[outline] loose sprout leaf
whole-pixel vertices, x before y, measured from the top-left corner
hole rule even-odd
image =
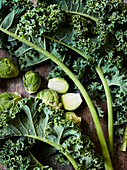
[[[6,16],[1,24],[1,27],[5,29],[9,29],[11,26],[14,19],[15,13],[14,9],[13,11]]]

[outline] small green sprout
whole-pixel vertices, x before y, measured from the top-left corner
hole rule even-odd
[[[76,109],[81,105],[82,101],[82,99],[79,93],[66,93],[68,94],[63,94],[61,98],[63,105],[65,110],[72,111]]]
[[[0,111],[3,111],[6,107],[6,109],[10,109],[10,108],[14,107],[17,102],[22,99],[20,95],[21,94],[16,93],[18,92],[11,93],[13,92],[3,92],[5,93],[1,93],[0,96]]]
[[[66,117],[67,120],[71,120],[78,124],[79,126],[81,123],[81,117],[77,116],[74,112],[67,112],[65,113]]]
[[[12,59],[4,57],[5,58],[0,58],[0,78],[8,78],[17,77],[19,73],[19,71],[18,67],[14,61]]]
[[[48,85],[48,89],[49,88],[61,94],[66,93],[68,91],[69,87],[69,85],[65,79],[60,77],[55,78],[49,79]]]
[[[26,91],[31,94],[32,93],[38,92],[37,91],[39,88],[41,84],[41,78],[39,74],[37,72],[33,71],[29,71],[24,75],[23,76],[23,80],[24,86]]]
[[[59,102],[59,95],[57,94],[58,93],[50,89],[45,89],[41,91],[37,94],[36,98],[40,98],[42,101],[44,103],[53,107],[57,109],[60,109],[62,107],[62,103]]]

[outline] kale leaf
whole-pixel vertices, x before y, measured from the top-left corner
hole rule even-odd
[[[103,168],[103,164],[102,157],[98,158],[100,157],[95,156],[94,147],[94,145],[88,137],[89,136],[82,135],[80,127],[74,122],[71,120],[66,120],[65,115],[63,110],[58,109],[54,109],[51,107],[44,104],[39,100],[35,98],[29,97],[31,98],[25,98],[18,102],[18,106],[20,111],[16,114],[16,118],[14,119],[8,120],[7,125],[8,126],[2,126],[0,130],[1,134],[1,140],[6,139],[6,137],[26,137],[39,140],[47,143],[52,145],[52,142],[54,147],[59,150],[59,152],[65,155],[67,154],[71,154],[72,156],[78,164],[79,169],[86,168],[96,168],[98,167],[99,169]],[[9,146],[14,145],[13,149],[15,149],[15,145],[18,146],[10,140],[3,146],[3,149],[7,144],[7,148],[9,147],[8,142],[10,143]],[[8,154],[11,158],[10,161],[14,159],[15,155],[10,155],[12,153],[8,150]],[[18,151],[17,152],[21,154],[20,147],[18,147]],[[21,164],[25,165],[25,162],[21,162]],[[30,162],[28,162],[26,167],[28,166]],[[22,148],[23,152],[26,149]],[[62,155],[63,159],[66,159],[63,157]],[[25,145],[22,146],[25,147]],[[19,163],[18,161],[17,164]]]

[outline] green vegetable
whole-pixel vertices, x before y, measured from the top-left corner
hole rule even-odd
[[[37,72],[33,71],[29,71],[24,75],[23,76],[23,80],[24,86],[26,91],[31,94],[32,93],[38,92],[37,91],[39,88],[41,84],[41,78],[39,74]]]
[[[58,93],[62,93],[60,94],[65,93],[67,92],[69,88],[69,83],[68,85],[67,81],[63,78],[58,77],[56,78],[49,79],[48,84],[48,88],[49,88],[57,92]]]
[[[74,112],[67,112],[65,113],[66,117],[67,120],[72,120],[79,125],[81,124],[81,117],[77,116]]]
[[[22,99],[20,95],[16,92],[12,93],[13,92],[4,92],[6,93],[1,93],[0,96],[0,111],[3,111],[5,109],[10,109],[14,107],[18,101]]]
[[[71,111],[76,109],[81,105],[82,101],[82,99],[79,93],[68,93],[63,95],[62,94],[61,98],[63,105],[65,109]]]
[[[54,4],[52,4],[48,6],[45,5],[47,4],[41,3],[42,4],[38,6],[29,11],[28,11],[22,16],[18,26],[19,31],[19,35],[23,38],[26,38],[33,39],[33,35],[38,36],[36,35],[40,35],[40,36],[44,33],[53,33],[57,31],[64,23],[65,17],[64,11],[60,9],[60,7],[58,5]],[[28,26],[31,25],[31,28]]]
[[[58,93],[53,90],[49,89],[45,89],[43,90],[38,93],[37,94],[36,98],[38,98],[42,100],[42,102],[53,107],[58,109],[62,107],[62,103],[59,102],[59,95],[57,94]]]
[[[126,151],[127,149],[127,126],[126,126],[123,138],[121,149],[121,151]]]
[[[0,78],[8,78],[17,77],[19,73],[19,70],[17,64],[16,66],[16,62],[15,64],[14,61],[12,59],[4,57],[5,58],[0,58]]]
[[[40,161],[39,165],[37,159],[35,159],[35,164],[31,159],[31,155],[37,154],[37,150],[32,149],[33,144],[37,148],[38,143],[36,144],[33,139],[36,139],[36,141],[40,141],[41,145],[40,144],[39,153],[41,157],[41,148],[44,154],[48,148],[48,154],[53,151],[58,154],[59,149],[61,156],[61,162],[64,158],[64,161],[68,162],[65,157],[69,160],[75,169],[76,170],[81,169],[79,170],[86,169],[103,169],[103,162],[102,157],[96,157],[94,149],[94,145],[88,136],[83,135],[79,126],[75,122],[66,119],[64,111],[60,109],[56,109],[43,103],[40,99],[31,97],[29,98],[25,98],[18,102],[19,111],[15,119],[11,119],[6,127],[4,125],[0,130],[0,144],[3,140],[3,144],[0,145],[0,161],[4,163],[5,167],[11,168],[9,165],[16,166],[15,170],[16,169],[20,169],[21,166],[23,170],[25,166],[29,170],[32,165],[37,166],[37,164],[40,168],[44,168],[43,167]],[[45,144],[49,144],[46,148]]]

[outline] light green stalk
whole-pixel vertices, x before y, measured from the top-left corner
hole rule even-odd
[[[93,118],[93,122],[94,121],[97,133],[100,143],[102,151],[103,157],[104,157],[105,167],[106,170],[113,170],[112,164],[109,153],[106,142],[101,125],[97,113],[93,104],[87,92],[81,83],[69,69],[65,64],[58,59],[53,55],[47,51],[36,45],[24,39],[23,39],[16,35],[0,27],[0,30],[5,33],[22,42],[28,45],[34,49],[48,57],[50,59],[63,69],[67,74],[73,81],[75,83],[82,94],[89,108]]]
[[[105,79],[103,74],[104,74],[102,69],[98,66],[95,67],[95,68],[101,80],[104,87],[104,88],[106,95],[107,102],[108,112],[108,137],[109,151],[112,152],[113,150],[113,113],[112,102],[112,98],[109,86],[106,79]]]
[[[121,151],[126,152],[127,148],[127,126],[126,126],[123,138],[121,149]]]
[[[29,151],[29,153],[32,157],[38,164],[41,168],[44,168],[44,166],[35,158],[33,154]]]

